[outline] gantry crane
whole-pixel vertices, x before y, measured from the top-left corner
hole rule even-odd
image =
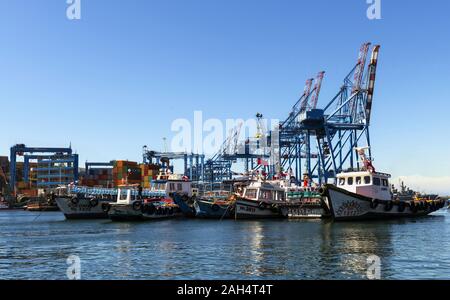
[[[278,135],[279,135],[279,158],[280,166],[275,166],[275,173],[279,173],[289,170],[298,180],[302,174],[302,158],[305,158],[305,172],[310,175],[311,165],[311,160],[316,158],[317,154],[311,153],[310,140],[310,135],[301,126],[300,121],[307,112],[316,109],[320,93],[325,72],[322,71],[317,74],[316,79],[307,79],[303,93],[298,101],[294,105],[286,120],[280,123]],[[312,87],[314,83],[314,89]]]
[[[369,128],[373,97],[380,45],[373,46],[370,61],[366,69],[366,59],[371,43],[366,43],[361,48],[356,65],[344,79],[344,83],[337,94],[324,109],[315,109],[307,112],[301,122],[301,127],[307,131],[316,138],[318,153],[318,159],[311,171],[316,174],[319,179],[319,184],[335,178],[336,174],[343,171],[347,168],[352,169],[359,168],[357,159],[358,155],[356,150],[360,145],[369,147],[369,155],[371,157]]]

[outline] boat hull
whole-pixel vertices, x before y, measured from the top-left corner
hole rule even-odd
[[[328,211],[321,206],[306,206],[299,204],[292,204],[290,205],[285,205],[281,207],[281,212],[284,217],[295,219],[311,219],[326,218],[331,216]]]
[[[272,203],[265,203],[261,206],[261,202],[249,200],[247,199],[240,198],[236,200],[235,213],[235,219],[260,219],[275,218],[279,218],[283,217],[279,209],[277,208],[272,208]]]
[[[227,205],[225,204],[217,204],[211,201],[205,200],[197,200],[194,202],[194,206],[196,213],[196,217],[205,218],[221,219],[222,218],[234,218],[234,204]]]
[[[140,210],[135,209],[132,205],[123,205],[113,204],[110,208],[108,213],[108,217],[113,221],[145,221],[167,219],[182,216],[182,213],[176,208],[172,208],[172,210],[166,209],[161,209],[152,213],[147,213]]]
[[[188,204],[186,200],[182,198],[184,197],[175,193],[172,197],[173,201],[179,208],[184,216],[189,217],[194,217],[196,213],[195,212],[195,208]]]
[[[413,201],[390,201],[373,199],[344,190],[332,185],[326,185],[325,192],[330,206],[331,214],[334,220],[339,221],[378,219],[407,218],[425,216],[443,207],[441,201],[431,200],[434,202],[427,202],[417,203]]]
[[[108,218],[108,213],[103,210],[102,203],[109,203],[111,202],[99,201],[95,201],[98,203],[92,203],[91,199],[85,198],[81,198],[74,202],[72,198],[66,197],[55,198],[55,200],[59,208],[63,213],[66,219],[103,219]]]

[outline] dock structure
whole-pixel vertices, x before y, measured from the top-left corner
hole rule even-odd
[[[185,152],[174,152],[164,151],[164,152],[149,150],[147,146],[143,146],[143,164],[151,164],[158,165],[164,169],[174,167],[169,165],[169,162],[173,160],[183,160],[184,172],[183,170],[184,175],[188,177],[193,181],[204,181],[204,175],[205,155]]]
[[[24,160],[20,181],[28,185],[30,182],[30,172],[33,172],[35,181],[34,183],[36,188],[46,189],[68,184],[78,180],[78,154],[74,154],[71,148],[29,147],[23,144],[18,144],[10,148],[10,185],[16,194],[17,188],[17,176],[18,166],[17,157],[22,156]],[[33,168],[29,167],[33,163]]]
[[[263,169],[268,172],[269,165],[265,163],[270,159],[270,153],[268,137],[263,128],[262,123],[263,114],[258,113],[256,114],[257,124],[257,131],[255,137],[248,137],[243,141],[238,141],[243,124],[238,124],[235,128],[231,130],[227,138],[223,143],[220,148],[211,158],[206,161],[204,175],[205,173],[205,182],[209,184],[216,184],[232,179],[234,173],[231,169],[234,163],[240,161],[244,162],[245,173],[246,172]]]

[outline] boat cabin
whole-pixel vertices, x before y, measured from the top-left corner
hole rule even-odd
[[[371,198],[382,200],[392,200],[389,181],[391,175],[382,173],[365,171],[360,172],[355,172],[341,173],[337,175],[337,186],[341,188],[350,192],[365,196]]]
[[[158,192],[165,192],[166,195],[169,195],[171,193],[177,193],[186,195],[189,197],[193,196],[192,182],[187,180],[175,179],[170,179],[166,180],[158,179],[160,180],[156,180],[152,181],[151,187],[151,191]]]
[[[272,202],[285,201],[285,191],[282,187],[277,184],[271,182],[263,181],[254,181],[244,188],[243,197],[250,200],[260,201],[267,202]]]
[[[136,185],[128,185],[130,186],[125,185],[121,185],[118,189],[117,196],[117,204],[122,204],[126,205],[131,204],[136,200],[138,200],[138,196],[137,192],[138,186]]]

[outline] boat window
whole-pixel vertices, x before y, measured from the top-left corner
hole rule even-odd
[[[182,190],[182,185],[183,184],[179,183],[177,185],[177,190],[180,191]]]
[[[169,186],[169,190],[171,191],[175,191],[175,184],[174,183],[170,183]]]
[[[361,177],[356,177],[356,183],[357,185],[361,185]]]
[[[364,183],[366,184],[370,184],[371,182],[371,176],[365,176],[364,179]]]
[[[278,199],[276,200],[283,201],[285,200],[285,193],[283,192],[278,192]]]
[[[127,190],[120,190],[120,198],[118,199],[123,200],[127,200]]]
[[[255,189],[247,189],[245,192],[245,196],[248,198],[252,199],[256,199],[257,194],[257,190]]]
[[[380,178],[376,177],[374,177],[373,180],[373,184],[379,186],[381,185],[381,181]]]
[[[262,190],[261,188],[260,193],[260,197],[258,198],[263,199],[272,199],[272,191],[270,190]]]
[[[345,179],[344,178],[340,178],[339,181],[339,185],[341,185],[341,186],[345,185]]]
[[[353,185],[353,177],[348,177],[347,182],[348,185]]]
[[[384,187],[386,187],[390,184],[388,184],[388,180],[386,179],[382,179],[382,183]]]

